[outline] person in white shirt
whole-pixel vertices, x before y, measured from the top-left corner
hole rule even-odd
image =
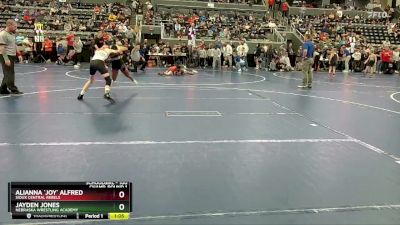
[[[127,28],[125,24],[121,23],[120,23],[118,27],[118,33],[122,34],[126,33],[128,29]]]
[[[290,71],[294,70],[291,65],[290,62],[290,60],[287,53],[285,53],[287,52],[283,53],[280,59],[280,63],[284,65],[283,66],[281,70],[281,72],[286,71],[284,70],[289,71]]]
[[[350,45],[350,52],[352,55],[355,51],[356,42],[355,44],[355,42],[351,42]]]
[[[352,58],[354,59],[353,63],[353,67],[352,67],[354,71],[360,70],[359,69],[361,66],[361,61],[362,55],[359,49],[356,49],[354,53],[352,54]]]
[[[249,49],[249,48],[246,42],[246,40],[242,40],[243,45],[245,48],[245,53],[247,56]]]
[[[200,61],[200,66],[203,68],[205,68],[206,64],[207,54],[207,50],[206,52],[205,48],[201,47],[199,51]]]
[[[400,61],[400,48],[395,48],[393,52],[393,57],[392,57],[395,67],[396,71],[395,69],[395,73],[399,73]]]
[[[176,34],[181,30],[181,26],[178,22],[177,20],[174,26],[174,29]]]
[[[83,44],[79,36],[75,36],[73,46],[75,54],[73,57],[74,59],[74,63],[76,66],[80,66],[80,62],[82,61],[82,54]]]
[[[275,28],[278,26],[273,22],[271,21],[268,23],[268,27],[271,28]]]
[[[95,80],[94,76],[98,70],[99,71],[105,80],[106,84],[105,85],[105,91],[104,98],[108,100],[113,101],[110,95],[111,89],[111,82],[112,84],[111,78],[106,65],[105,62],[109,57],[110,55],[113,57],[117,55],[119,55],[128,50],[126,47],[118,47],[118,50],[114,50],[110,49],[108,45],[103,45],[98,49],[96,50],[94,55],[90,63],[90,76],[88,81],[84,84],[83,88],[78,96],[77,100],[83,100],[83,97]]]
[[[194,23],[191,23],[191,24],[188,31],[188,46],[194,46],[192,47],[196,46],[196,38],[197,28],[196,28]]]
[[[343,11],[341,11],[340,7],[337,12],[337,16],[340,18],[342,18],[343,15]]]
[[[212,65],[213,59],[213,50],[214,50],[211,45],[210,43],[208,50],[207,51],[207,65],[210,66]]]
[[[217,69],[221,69],[221,51],[216,45],[215,48],[213,50],[213,68],[214,70],[217,66]]]
[[[237,50],[237,54],[245,61],[245,67],[248,68],[247,58],[247,54],[249,49],[247,45],[244,41],[240,41],[240,43],[236,50]]]
[[[233,50],[230,44],[224,43],[223,46],[223,51],[222,49],[224,60],[224,62],[225,66],[230,67],[232,67],[232,58]]]
[[[237,54],[241,57],[244,57],[246,55],[245,50],[245,48],[242,42],[240,42],[236,49]]]

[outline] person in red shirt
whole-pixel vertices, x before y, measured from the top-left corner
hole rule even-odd
[[[70,45],[73,49],[73,46],[75,35],[71,30],[69,33],[69,35],[68,33],[66,40],[67,38],[67,42],[68,48]]]
[[[382,69],[384,73],[389,73],[389,62],[390,64],[393,60],[393,51],[389,48],[385,46],[382,51],[381,54],[382,65]]]
[[[70,31],[67,36],[67,55],[66,59],[68,60],[72,58],[73,54],[72,51],[74,51],[74,42],[75,36],[74,32]]]
[[[158,73],[159,75],[164,76],[174,76],[172,75],[178,76],[182,76],[186,74],[189,75],[194,75],[198,73],[198,71],[189,69],[185,67],[184,65],[182,69],[181,66],[177,65],[175,65],[168,68],[167,71]]]
[[[289,5],[286,1],[282,3],[282,12],[283,16],[288,17]]]
[[[274,10],[275,0],[268,0],[269,10]]]
[[[164,76],[181,75],[181,68],[178,64],[178,66],[174,66],[176,65],[169,67],[165,72],[161,72],[157,74],[159,75]]]

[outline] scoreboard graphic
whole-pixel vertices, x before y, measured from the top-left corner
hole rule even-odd
[[[99,219],[122,220],[129,219],[130,212],[132,212],[132,182],[8,182],[8,199],[9,201],[8,210],[11,214],[13,219]]]

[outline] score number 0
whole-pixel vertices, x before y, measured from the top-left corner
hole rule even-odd
[[[118,195],[121,199],[125,197],[125,195],[124,191],[120,191]],[[125,209],[125,205],[123,204],[119,204],[119,210],[122,211]]]

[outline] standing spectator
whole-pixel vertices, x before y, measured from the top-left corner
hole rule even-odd
[[[181,30],[181,25],[177,22],[179,21],[176,21],[174,27],[175,33],[179,33]]]
[[[349,66],[351,58],[350,48],[349,44],[348,46],[344,48],[345,65],[345,70],[342,72],[347,73],[350,71],[350,70]]]
[[[207,56],[207,52],[205,48],[204,47],[200,47],[199,53],[200,61],[200,67],[205,68],[206,64]]]
[[[293,44],[291,41],[288,45],[287,49],[287,53],[290,61],[291,67],[293,67],[294,69],[296,62],[296,54],[293,48]]]
[[[396,48],[394,48],[393,51],[393,61],[395,69],[395,73],[399,73],[400,67],[400,48],[398,47]]]
[[[189,42],[188,40],[188,45],[191,46],[196,46],[196,38],[197,28],[196,28],[194,23],[191,23],[190,27],[188,31],[189,31],[188,36]]]
[[[270,10],[274,11],[275,1],[276,0],[268,0],[269,11],[272,11]]]
[[[336,52],[336,48],[332,48],[329,53],[328,61],[329,65],[329,71],[328,69],[329,75],[329,80],[333,80],[335,77],[336,68],[338,60],[338,54]]]
[[[260,44],[257,44],[256,49],[254,53],[254,60],[256,64],[256,70],[260,69],[261,67],[262,58],[261,60],[262,49]]]
[[[145,61],[143,56],[141,56],[140,51],[140,45],[136,45],[132,51],[131,52],[131,58],[133,66],[133,68],[132,72],[137,72],[137,67],[140,65],[142,65],[141,70],[144,70],[144,65]]]
[[[147,39],[144,39],[144,41],[140,51],[140,53],[144,60],[144,63],[141,69],[143,72],[147,64],[149,57],[149,47],[147,41]]]
[[[214,49],[210,43],[207,51],[207,64],[208,66],[212,66],[213,58],[213,54],[214,56],[213,51]]]
[[[286,1],[282,3],[282,14],[284,17],[288,17],[289,5],[287,1]]]
[[[131,4],[131,6],[132,10],[136,12],[138,4],[138,1],[137,0],[133,0]]]
[[[266,52],[266,60],[265,64],[267,65],[265,65],[268,71],[270,70],[270,65],[276,54],[274,49],[273,49],[272,45],[269,45]]]
[[[50,63],[51,59],[53,45],[53,43],[47,36],[44,41],[44,56],[48,63],[49,61]]]
[[[69,51],[74,50],[74,42],[75,34],[71,31],[70,31],[67,36],[66,38],[67,40],[67,54],[69,54]]]
[[[215,70],[216,66],[219,71],[221,68],[221,52],[220,47],[219,49],[216,45],[213,51],[213,70],[214,68]]]
[[[73,45],[75,52],[76,55],[75,56],[74,61],[75,65],[80,66],[80,62],[82,61],[82,54],[83,44],[79,36],[76,36],[74,40],[74,44]]]
[[[362,67],[361,63],[362,55],[359,49],[357,49],[359,48],[355,49],[355,51],[352,55],[353,61],[353,71],[356,72],[360,72],[362,71]]]
[[[390,63],[393,61],[393,53],[391,49],[390,51],[390,48],[386,46],[384,46],[382,53],[381,51],[382,68],[382,69],[385,74],[390,73],[389,64]]]
[[[277,7],[278,10],[282,9],[281,8],[282,0],[275,0]]]
[[[230,44],[228,43],[224,43],[223,47],[223,51],[221,52],[223,52],[224,62],[225,66],[230,68],[231,66],[232,68],[232,58],[233,50]]]
[[[127,30],[125,34],[127,39],[128,39],[129,44],[130,43],[134,40],[135,36],[134,37],[134,32],[131,26],[127,26]]]

